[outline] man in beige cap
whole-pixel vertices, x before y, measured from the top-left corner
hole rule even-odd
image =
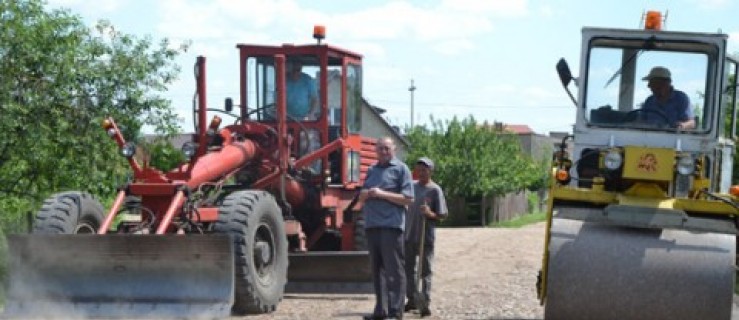
[[[671,83],[672,82],[670,70],[664,67],[658,66],[651,69],[648,75],[642,79],[648,82],[648,86],[653,94],[646,99],[642,107],[644,117],[647,122],[658,124],[666,124],[673,128],[684,129],[691,129],[695,128],[695,121],[688,96],[684,92],[674,89]]]
[[[406,294],[408,299],[403,311],[419,310],[421,317],[431,316],[431,311],[429,307],[430,299],[435,236],[435,229],[438,222],[449,215],[443,190],[432,178],[432,173],[434,169],[434,162],[427,157],[421,157],[415,162],[414,173],[417,180],[413,182],[414,202],[410,204],[406,215],[405,234],[405,272],[407,281]],[[420,283],[416,282],[420,273]],[[421,297],[415,294],[420,293]],[[419,263],[415,263],[417,258]]]

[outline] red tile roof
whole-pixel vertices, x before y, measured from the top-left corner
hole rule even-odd
[[[513,133],[521,135],[522,134],[534,134],[534,132],[528,125],[522,124],[506,124],[504,128],[507,131],[513,132]]]

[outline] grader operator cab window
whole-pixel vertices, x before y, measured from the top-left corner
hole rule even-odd
[[[727,130],[723,135],[737,140],[737,126],[739,125],[737,122],[737,113],[739,113],[739,93],[737,92],[739,88],[739,83],[737,77],[739,73],[739,57],[729,57],[727,60],[727,73],[725,76],[727,83],[723,92],[727,106],[727,111],[731,117],[732,121],[731,120],[732,125]]]
[[[694,120],[695,125],[685,131],[698,132],[707,132],[710,128],[712,111],[707,107],[712,104],[705,92],[710,92],[715,86],[711,72],[715,67],[711,61],[715,61],[716,48],[709,44],[685,42],[668,42],[651,39],[649,41],[605,38],[592,39],[587,62],[587,84],[584,107],[586,119],[591,126],[626,128],[646,130],[663,130],[674,131],[678,126],[679,111],[673,114],[663,112],[658,108],[645,108],[644,103],[653,93],[646,79],[654,67],[662,67],[660,76],[669,76],[673,90],[669,94],[671,99],[677,99],[675,92],[680,90],[688,97],[689,103],[687,109],[682,113],[686,119]]]
[[[349,133],[358,133],[361,129],[361,118],[362,96],[361,87],[362,89],[361,65],[349,64],[347,68],[347,85],[346,89],[347,101],[347,125]]]
[[[320,116],[320,93],[318,76],[320,67],[315,57],[288,57],[286,65],[286,81],[287,115],[288,121],[317,121]],[[274,59],[270,57],[252,57],[247,60],[247,74],[249,86],[247,90],[249,99],[248,103],[250,108],[258,120],[275,121],[277,89]]]

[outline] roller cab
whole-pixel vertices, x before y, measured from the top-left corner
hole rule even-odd
[[[537,289],[547,319],[730,319],[735,275],[737,197],[730,192],[736,136],[736,58],[726,55],[727,35],[660,30],[662,20],[650,12],[644,30],[583,28],[579,74],[574,75],[564,58],[555,66],[563,85],[577,108],[573,133],[564,138],[554,152],[550,182],[545,247]],[[685,117],[644,104],[655,86],[650,80],[655,74],[668,81],[668,97],[674,100],[679,89],[689,100]]]

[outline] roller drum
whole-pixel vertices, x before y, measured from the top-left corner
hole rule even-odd
[[[566,219],[554,218],[552,222],[545,311],[545,319],[672,319],[731,319],[735,271],[735,235],[715,233],[704,233],[670,229],[645,229],[609,225]]]

